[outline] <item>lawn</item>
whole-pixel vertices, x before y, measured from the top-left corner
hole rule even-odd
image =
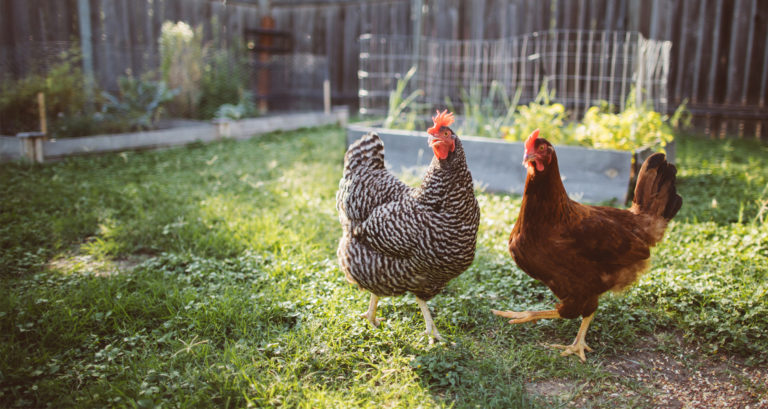
[[[520,197],[479,193],[482,216],[475,264],[429,303],[445,342],[429,346],[413,295],[384,299],[378,314],[387,321],[378,330],[356,316],[367,307],[368,295],[349,285],[336,265],[335,252],[340,232],[334,201],[344,153],[344,132],[336,126],[184,148],[73,159],[43,166],[8,164],[0,166],[0,401],[2,407],[360,407],[550,407],[563,403],[583,407],[731,407],[768,405],[768,146],[744,140],[712,141],[690,135],[678,138],[678,186],[685,203],[654,253],[651,271],[625,294],[604,296],[586,339],[594,349],[585,365],[574,357],[562,358],[544,343],[571,343],[579,320],[560,320],[513,326],[489,313],[491,308],[550,308],[555,300],[549,290],[520,271],[506,252],[506,240],[519,211]]]

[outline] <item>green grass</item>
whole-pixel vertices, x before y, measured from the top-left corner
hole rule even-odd
[[[344,151],[342,129],[330,127],[187,148],[76,159],[43,166],[5,164],[0,174],[0,407],[266,407],[550,407],[552,403],[526,391],[525,382],[560,378],[576,384],[575,394],[606,393],[594,406],[614,407],[602,382],[613,381],[640,392],[644,387],[610,373],[602,363],[614,356],[632,351],[639,341],[655,333],[679,335],[706,354],[729,354],[755,364],[765,364],[768,351],[768,192],[768,146],[742,141],[710,141],[688,136],[678,141],[679,188],[685,204],[655,252],[651,271],[623,295],[605,295],[587,337],[594,351],[585,365],[540,346],[545,342],[570,342],[578,327],[577,320],[543,321],[533,325],[511,326],[488,313],[490,308],[550,308],[555,299],[547,288],[518,270],[506,251],[506,239],[519,211],[520,197],[479,194],[482,218],[475,264],[430,302],[438,327],[449,342],[429,346],[423,333],[423,322],[412,296],[383,300],[379,313],[386,323],[377,330],[355,316],[367,307],[368,295],[347,284],[334,259],[340,230],[334,200]],[[622,401],[627,407],[652,405],[644,399]]]

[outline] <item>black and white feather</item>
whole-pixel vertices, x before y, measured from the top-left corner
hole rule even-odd
[[[443,160],[434,157],[419,188],[408,187],[386,169],[384,161],[384,144],[377,134],[371,133],[352,144],[345,155],[344,171],[337,195],[337,208],[343,232],[337,252],[340,265],[348,280],[378,296],[394,296],[409,292],[426,301],[438,294],[450,280],[464,272],[473,262],[479,221],[479,207],[474,195],[473,184],[460,140],[455,139],[455,149]]]

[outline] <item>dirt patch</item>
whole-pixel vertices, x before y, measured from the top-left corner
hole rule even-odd
[[[637,344],[632,352],[610,357],[603,360],[604,369],[620,378],[623,382],[616,385],[619,393],[631,394],[636,393],[647,399],[652,408],[768,408],[768,368],[746,366],[740,358],[721,354],[713,356],[705,353],[695,346],[684,343],[681,337],[671,334],[663,334],[659,336],[649,336]],[[626,383],[634,383],[639,388],[629,388]]]
[[[713,356],[692,345],[685,343],[680,336],[671,333],[646,337],[633,346],[632,350],[618,355],[603,357],[588,357],[592,364],[600,365],[610,376],[596,380],[587,380],[583,383],[566,379],[547,379],[525,384],[527,392],[549,403],[564,402],[566,407],[636,408],[641,407],[674,409],[715,408],[768,409],[768,368],[745,365],[742,358],[720,354]]]
[[[530,394],[546,398],[554,398],[563,399],[568,397],[573,394],[576,383],[572,381],[564,379],[547,379],[539,381],[526,383],[525,386],[526,391]]]
[[[124,258],[113,260],[98,259],[88,254],[83,254],[77,249],[61,255],[49,261],[46,267],[50,270],[57,270],[65,272],[82,271],[86,271],[105,276],[121,272],[125,272],[133,270],[136,266],[147,260],[151,256],[142,254],[130,255]]]

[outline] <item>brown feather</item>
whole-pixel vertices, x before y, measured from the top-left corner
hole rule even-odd
[[[630,211],[609,207],[583,205],[568,198],[560,177],[556,153],[549,142],[540,138],[536,143],[549,145],[544,161],[550,161],[543,171],[531,170],[527,177],[520,213],[509,239],[509,250],[519,267],[532,277],[545,283],[562,302],[556,307],[563,318],[573,318],[591,315],[596,309],[599,296],[609,290],[620,291],[634,282],[649,266],[650,248],[661,239],[669,219],[679,210],[682,199],[674,191],[674,166],[667,164],[662,156],[652,156],[653,161],[644,165],[639,175],[634,204]]]

